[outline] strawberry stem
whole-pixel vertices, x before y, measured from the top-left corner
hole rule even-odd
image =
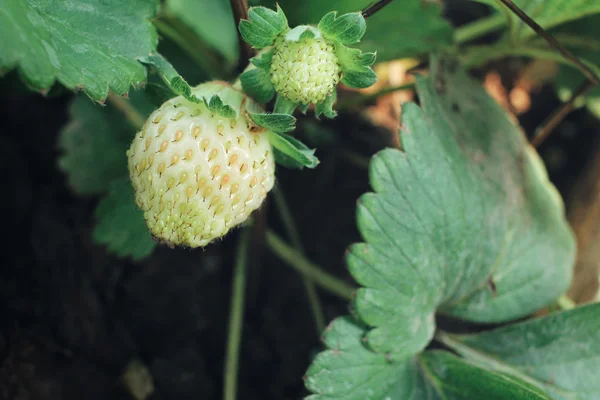
[[[234,269],[230,310],[227,350],[224,372],[224,400],[236,400],[239,354],[243,324],[244,300],[248,259],[248,252],[252,231],[250,226],[246,226],[240,233],[238,245],[236,252],[236,261]]]
[[[331,293],[347,300],[352,300],[355,288],[336,277],[328,273],[305,258],[302,254],[286,243],[275,233],[271,230],[267,230],[266,235],[266,244],[274,254],[299,272],[312,278],[314,282]]]

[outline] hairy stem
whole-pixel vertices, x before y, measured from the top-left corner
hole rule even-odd
[[[240,234],[238,245],[236,252],[236,260],[233,279],[229,323],[226,360],[224,370],[224,400],[236,400],[239,353],[243,321],[244,305],[244,298],[246,282],[246,273],[248,261],[248,253],[251,237],[252,227],[245,227]]]
[[[275,203],[279,211],[280,215],[288,236],[291,240],[292,244],[297,251],[304,254],[302,243],[291,212],[283,194],[279,188],[275,187],[273,191]],[[304,285],[317,330],[317,335],[320,335],[324,331],[326,322],[315,284],[311,277],[304,274],[303,279]]]
[[[347,300],[352,299],[355,288],[323,270],[309,261],[300,253],[286,243],[271,230],[267,230],[266,235],[266,244],[273,253],[292,267],[301,273],[312,278],[314,282],[326,290]]]

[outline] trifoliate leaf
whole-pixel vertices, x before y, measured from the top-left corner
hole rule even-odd
[[[239,30],[242,37],[246,42],[255,48],[260,49],[272,45],[276,37],[288,29],[287,19],[282,9],[278,5],[276,12],[266,7],[251,7],[248,12],[249,16],[249,20],[241,20],[239,26]]]
[[[188,100],[194,102],[199,103],[201,100],[193,94],[189,85],[185,80],[165,58],[159,54],[139,58],[141,62],[154,68],[159,75],[172,91],[174,96],[178,95],[182,95]]]
[[[269,71],[261,68],[249,68],[240,75],[240,79],[244,92],[254,99],[258,102],[263,104],[269,102],[275,95],[275,89],[272,83]]]
[[[239,47],[238,34],[231,7],[230,2],[221,0],[168,0],[166,3],[166,9],[182,21],[188,26],[203,40],[210,45],[216,50],[223,54],[229,63],[235,63],[239,55]]]
[[[600,398],[600,382],[597,378],[600,358],[600,304],[592,304],[567,311],[551,314],[547,316],[477,334],[465,335],[441,334],[440,339],[454,350],[473,362],[487,368],[504,372],[535,383],[541,387],[554,399],[571,399],[592,400]]]
[[[337,112],[333,108],[337,98],[337,92],[333,91],[330,95],[328,95],[324,102],[316,104],[315,109],[315,114],[318,120],[322,114],[326,117],[331,119],[337,117]]]
[[[483,369],[443,351],[430,351],[413,358],[395,361],[388,359],[385,354],[372,352],[362,342],[366,327],[348,317],[342,317],[332,322],[325,332],[324,340],[328,350],[318,354],[306,374],[305,381],[307,388],[315,393],[306,400],[380,400],[384,399],[401,400],[477,400],[481,399],[512,400],[550,400],[540,389],[516,377]]]
[[[36,0],[0,0],[0,53],[0,71],[17,67],[23,79],[34,89],[44,91],[49,89],[56,80],[70,89],[83,89],[93,100],[100,101],[106,98],[110,90],[120,95],[126,93],[132,85],[139,86],[146,80],[146,69],[136,60],[155,51],[157,43],[157,35],[149,19],[155,15],[158,9],[158,0],[139,1],[127,0],[113,2],[86,0],[56,1]]]
[[[250,118],[258,125],[268,130],[279,132],[289,132],[295,129],[296,120],[293,116],[286,114],[269,114],[265,113],[259,114],[253,113],[249,113]]]
[[[366,32],[366,22],[363,15],[359,12],[350,13],[337,17],[337,11],[333,11],[326,14],[320,21],[318,25],[318,28],[326,38],[340,42],[346,45],[353,44],[359,42]]]
[[[300,169],[304,167],[310,168],[314,168],[319,164],[319,160],[314,155],[315,150],[310,149],[300,141],[284,133],[269,131],[268,133],[270,142],[274,149],[275,159],[277,163],[290,168],[296,168]]]
[[[127,175],[127,160],[125,153],[135,133],[137,127],[144,123],[144,119],[152,110],[152,106],[145,101],[143,92],[131,92],[130,101],[121,97],[114,100],[125,107],[117,108],[114,102],[109,102],[107,106],[103,107],[93,103],[83,96],[77,96],[70,108],[70,121],[61,132],[59,140],[59,146],[62,152],[58,162],[60,169],[66,173],[69,184],[74,191],[82,195],[98,194],[106,191],[110,182],[115,179]],[[130,124],[126,118],[126,115],[130,116]],[[131,107],[133,111],[129,112],[127,107]]]
[[[562,201],[553,185],[549,182],[544,166],[521,132],[476,81],[472,80],[452,59],[433,58],[429,78],[417,77],[417,91],[423,108],[410,103],[404,104],[401,137],[404,151],[386,149],[374,156],[370,169],[370,180],[375,192],[363,196],[359,202],[357,217],[358,226],[366,242],[352,247],[347,259],[352,276],[366,288],[357,290],[355,306],[360,317],[373,328],[366,337],[369,346],[379,352],[389,352],[392,358],[411,356],[426,346],[434,332],[434,315],[436,311],[479,322],[502,322],[525,316],[552,302],[567,289],[571,277],[575,246],[573,236],[565,220]]]
[[[100,202],[96,210],[97,224],[92,236],[96,242],[107,246],[108,250],[120,257],[131,257],[136,261],[149,255],[153,250],[156,244],[153,240],[149,232],[142,212],[135,204],[133,188],[128,176],[111,182],[109,192]]]

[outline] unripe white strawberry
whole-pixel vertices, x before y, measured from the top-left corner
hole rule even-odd
[[[340,77],[340,68],[333,44],[322,38],[306,38],[295,41],[281,38],[276,42],[270,70],[272,82],[276,91],[292,102],[306,104],[323,102],[327,96],[334,91]]]
[[[149,117],[141,131],[135,137],[128,152],[128,164],[137,204],[142,209],[149,229],[155,238],[167,244],[194,247],[205,246],[214,239],[225,235],[230,229],[246,220],[250,214],[260,206],[274,183],[274,165],[273,150],[265,133],[251,133],[251,123],[244,112],[238,112],[236,118],[226,118],[210,110],[204,102],[194,103],[180,96],[166,102]],[[191,91],[200,97],[204,84]]]

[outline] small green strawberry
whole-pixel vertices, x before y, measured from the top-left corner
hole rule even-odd
[[[259,207],[273,186],[275,166],[272,147],[266,134],[250,119],[247,107],[253,102],[243,94],[224,83],[211,82],[192,89],[192,95],[200,101],[194,102],[179,96],[169,100],[151,114],[142,129],[135,137],[127,153],[130,176],[135,191],[137,204],[143,211],[149,230],[157,240],[168,244],[195,247],[204,246],[213,240],[223,236],[232,228],[246,220],[251,213]]]
[[[321,103],[334,91],[339,80],[340,68],[333,44],[322,38],[317,39],[307,38],[297,41],[279,40],[275,47],[270,69],[271,79],[276,91],[292,102],[304,104],[315,103]]]
[[[241,20],[239,28],[240,32],[245,41],[260,51],[258,56],[251,60],[252,64],[240,77],[244,91],[261,103],[266,103],[278,94],[274,112],[292,114],[298,105],[305,111],[310,103],[315,104],[317,117],[321,115],[332,118],[336,115],[333,106],[336,100],[336,86],[340,81],[347,86],[355,88],[363,88],[371,86],[378,78],[370,67],[375,62],[375,53],[366,53],[345,46],[359,42],[366,30],[366,21],[360,12],[345,14],[338,17],[336,12],[330,12],[323,17],[317,27],[302,25],[289,29],[284,12],[278,6],[276,11],[263,7],[254,7],[249,10],[249,20]]]

